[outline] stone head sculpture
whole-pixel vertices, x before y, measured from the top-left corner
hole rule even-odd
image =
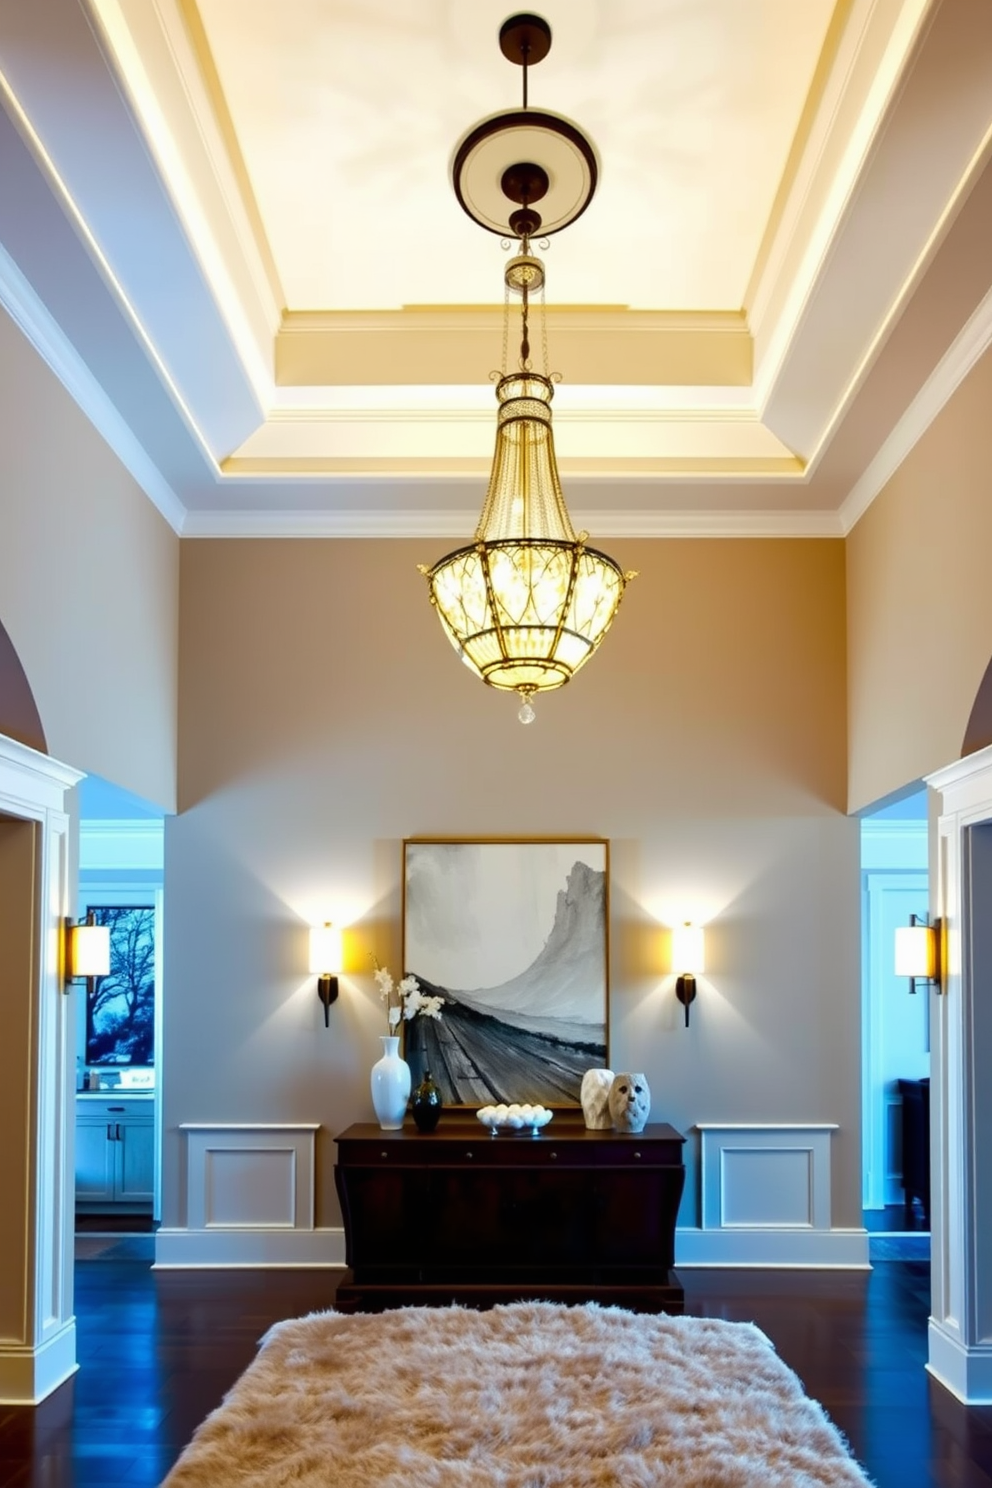
[[[609,1109],[614,1128],[619,1131],[635,1133],[643,1130],[649,1116],[651,1100],[649,1088],[644,1073],[620,1073],[614,1076],[609,1095]]]

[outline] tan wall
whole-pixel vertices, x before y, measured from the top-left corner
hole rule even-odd
[[[860,809],[960,757],[969,716],[992,653],[992,585],[988,570],[992,547],[992,353],[988,353],[969,376],[847,538],[850,810]]]
[[[641,571],[601,652],[569,688],[540,702],[530,729],[516,722],[516,701],[485,688],[459,665],[430,609],[416,562],[436,559],[443,542],[196,541],[181,546],[180,816],[166,823],[166,1019],[164,1059],[165,1224],[182,1223],[179,1121],[319,1120],[332,1134],[356,1119],[372,1119],[367,1079],[382,1028],[368,957],[399,967],[401,841],[408,835],[603,835],[612,841],[611,1063],[645,1070],[654,1091],[654,1116],[684,1129],[701,1120],[836,1120],[834,1223],[857,1224],[860,1213],[860,1114],[857,825],[845,817],[844,551],[841,542],[632,542],[609,545],[620,561]],[[688,1033],[681,1026],[659,925],[690,910],[710,919],[709,966]],[[350,926],[342,991],[325,1032],[313,977],[307,976],[307,925],[330,915]],[[331,1180],[332,1144],[321,1134],[319,1221],[338,1223]],[[682,1222],[696,1222],[691,1182]]]
[[[6,314],[0,313],[0,616],[14,646],[38,706],[50,754],[82,770],[98,774],[170,810],[175,806],[177,665],[178,539],[55,377]]]

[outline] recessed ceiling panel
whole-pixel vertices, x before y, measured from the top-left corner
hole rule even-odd
[[[203,28],[290,310],[385,309],[410,304],[488,304],[502,297],[500,244],[464,217],[449,184],[450,153],[475,120],[521,102],[521,73],[500,54],[496,35],[513,5],[500,0],[198,0]],[[530,104],[574,118],[595,143],[603,169],[597,196],[582,218],[554,241],[548,257],[548,298],[557,304],[618,303],[646,309],[723,309],[740,308],[824,42],[835,0],[543,0],[537,8],[554,30],[551,54],[530,73]]]

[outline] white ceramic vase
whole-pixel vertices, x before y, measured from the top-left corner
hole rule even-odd
[[[587,1129],[598,1130],[608,1130],[612,1128],[613,1120],[609,1110],[609,1093],[615,1075],[612,1070],[601,1068],[592,1068],[585,1071],[581,1084],[580,1099]]]
[[[373,1106],[382,1130],[396,1130],[401,1129],[411,1090],[411,1072],[407,1063],[398,1055],[399,1037],[395,1035],[382,1035],[381,1040],[383,1047],[383,1055],[373,1066],[371,1072],[371,1091]]]

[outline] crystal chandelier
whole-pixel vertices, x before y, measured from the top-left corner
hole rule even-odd
[[[597,649],[612,622],[628,580],[634,576],[574,532],[560,487],[551,428],[552,376],[532,369],[529,320],[532,299],[540,294],[543,311],[544,265],[531,251],[531,237],[560,231],[582,213],[595,192],[598,168],[594,147],[574,123],[556,114],[527,108],[527,69],[549,53],[551,29],[541,16],[511,16],[500,29],[501,52],[523,69],[523,108],[489,117],[471,129],[455,150],[451,176],[459,203],[483,227],[516,244],[519,250],[504,268],[506,314],[511,295],[520,299],[521,335],[518,368],[507,371],[504,333],[504,364],[496,386],[498,409],[495,453],[487,494],[473,542],[441,558],[431,567],[421,566],[442,626],[464,663],[489,685],[521,695],[520,721],[533,722],[532,695],[563,686]]]

